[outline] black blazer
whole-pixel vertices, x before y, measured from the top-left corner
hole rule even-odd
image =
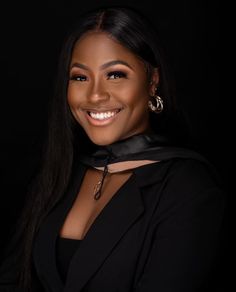
[[[136,168],[128,181],[120,188],[93,223],[71,261],[67,281],[64,288],[58,272],[56,264],[55,245],[59,230],[62,225],[67,213],[71,207],[78,191],[87,167],[80,165],[75,173],[66,196],[52,211],[43,223],[35,241],[33,254],[37,277],[34,291],[62,292],[189,292],[202,291],[204,283],[214,263],[219,242],[219,237],[224,209],[224,195],[217,181],[217,177],[207,163],[193,159],[184,159],[176,158]],[[12,286],[11,290],[6,290],[7,275],[4,281],[0,282],[0,291],[15,291]]]

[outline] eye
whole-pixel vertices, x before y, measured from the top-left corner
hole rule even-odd
[[[107,75],[109,80],[110,79],[114,79],[125,78],[127,77],[126,73],[119,71],[112,71],[114,72],[109,72]]]
[[[70,78],[70,80],[78,81],[83,82],[87,80],[87,77],[83,75],[81,75],[75,74],[77,75],[72,75]]]

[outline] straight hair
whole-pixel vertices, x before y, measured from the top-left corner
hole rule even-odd
[[[78,22],[75,22],[72,29],[67,36],[61,51],[55,85],[55,90],[49,106],[48,117],[47,131],[42,152],[41,164],[36,175],[32,178],[25,201],[25,207],[23,208],[16,234],[13,240],[17,245],[20,241],[20,250],[17,246],[17,260],[20,266],[19,271],[19,275],[20,286],[23,287],[23,291],[31,291],[32,277],[32,270],[33,264],[32,260],[33,242],[42,222],[58,201],[65,195],[70,179],[76,159],[76,155],[81,151],[83,147],[93,147],[82,128],[75,120],[70,111],[67,101],[67,90],[69,78],[69,67],[74,46],[79,39],[88,31],[101,31],[106,33],[132,52],[144,62],[149,76],[154,68],[158,68],[160,75],[160,85],[158,88],[158,93],[162,98],[164,102],[164,111],[159,115],[150,112],[151,125],[156,133],[172,136],[176,129],[176,120],[172,118],[178,115],[178,109],[176,105],[175,94],[175,87],[169,74],[169,69],[165,61],[165,57],[157,31],[147,18],[138,11],[127,7],[109,7],[91,11],[80,17]],[[175,124],[175,129],[171,127]]]

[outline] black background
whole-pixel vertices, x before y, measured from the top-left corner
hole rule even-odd
[[[193,135],[201,150],[219,171],[223,179],[227,195],[231,193],[233,177],[233,163],[232,126],[230,108],[230,99],[220,94],[219,89],[222,73],[219,68],[222,57],[219,47],[219,10],[218,3],[213,1],[181,0],[143,1],[139,3],[135,1],[81,1],[77,1],[54,1],[25,3],[21,1],[15,3],[11,2],[1,9],[1,29],[0,72],[1,76],[0,119],[0,167],[1,189],[0,210],[1,246],[6,243],[10,228],[16,220],[21,207],[30,177],[37,167],[39,160],[39,152],[46,123],[46,116],[48,101],[53,89],[53,79],[55,75],[58,56],[63,39],[67,30],[71,24],[78,16],[89,8],[104,5],[129,5],[138,8],[150,17],[152,21],[158,25],[176,79],[179,102],[186,112],[191,125]],[[226,291],[227,241],[227,212],[226,212],[224,233],[219,264],[215,281],[217,289]]]

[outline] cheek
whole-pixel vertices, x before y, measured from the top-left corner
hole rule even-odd
[[[148,90],[146,89],[146,85],[142,84],[141,83],[138,87],[136,82],[135,86],[131,86],[122,88],[119,92],[120,99],[131,109],[141,106],[145,106],[147,103],[149,98],[148,94]]]
[[[71,109],[75,109],[79,104],[81,100],[80,96],[78,94],[78,90],[74,87],[70,86],[68,87],[67,96],[67,100],[69,105]]]
[[[67,96],[67,102],[69,106],[71,112],[75,119],[80,123],[80,118],[79,112],[78,110],[81,102],[81,98],[78,95],[78,91],[74,88],[68,87]]]
[[[67,92],[67,100],[70,107],[73,105],[74,101],[74,96],[73,91],[69,85]]]

